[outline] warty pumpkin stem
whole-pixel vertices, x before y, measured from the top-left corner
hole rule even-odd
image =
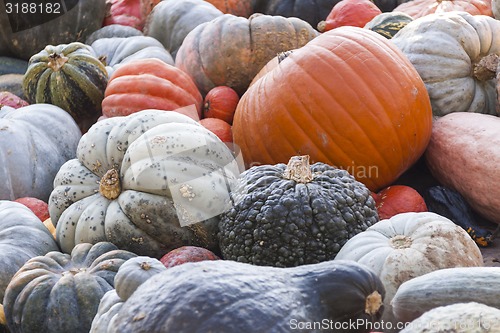
[[[301,156],[295,156],[291,157],[283,174],[283,178],[295,181],[299,183],[308,183],[313,179],[313,175],[311,169],[309,161],[310,157],[309,155],[305,155]]]
[[[121,192],[121,186],[118,171],[115,169],[109,169],[103,176],[100,181],[99,186],[99,191],[102,195],[108,199],[113,200],[117,198]]]
[[[492,79],[496,77],[497,70],[500,59],[497,54],[490,54],[480,59],[477,63],[474,64],[473,69],[473,74],[476,79],[480,81],[487,81]]]

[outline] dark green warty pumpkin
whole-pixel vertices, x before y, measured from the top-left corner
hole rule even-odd
[[[352,261],[329,261],[316,264],[288,268],[266,267],[225,260],[210,260],[194,263],[188,263],[170,268],[153,276],[140,285],[137,289],[122,305],[113,318],[114,325],[109,325],[107,333],[205,333],[209,332],[226,333],[243,333],[266,332],[278,333],[301,332],[320,332],[318,329],[299,329],[300,324],[317,322],[326,322],[331,329],[325,331],[362,333],[369,332],[370,325],[360,325],[353,328],[345,325],[351,323],[368,323],[372,325],[380,320],[383,311],[384,287],[374,272],[362,265]]]
[[[410,16],[401,12],[385,12],[376,16],[363,27],[373,31],[374,31],[387,38],[390,39],[400,30],[414,19]]]
[[[344,170],[322,163],[309,164],[309,155],[292,157],[288,164],[264,165],[252,167],[240,175],[238,183],[231,192],[233,204],[230,210],[222,214],[219,224],[219,236],[220,246],[224,259],[234,260],[259,265],[285,267],[316,263],[333,259],[337,253],[347,240],[360,232],[365,230],[379,220],[374,201],[370,194],[370,190]]]
[[[23,87],[28,103],[46,103],[58,106],[71,114],[84,133],[97,119],[101,113],[101,103],[104,97],[104,93],[108,80],[108,75],[104,64],[98,59],[90,46],[77,42],[67,44],[63,44],[55,46],[50,45],[29,59],[29,66],[23,78]]]
[[[108,291],[114,289],[114,278],[120,266],[129,259],[137,256],[132,252],[121,250],[111,243],[107,242],[99,242],[94,245],[87,243],[82,243],[76,246],[70,254],[53,251],[43,256],[33,257],[22,266],[13,277],[7,287],[4,298],[4,311],[9,330],[13,333],[38,333],[42,332],[59,333],[88,333],[102,297]]]

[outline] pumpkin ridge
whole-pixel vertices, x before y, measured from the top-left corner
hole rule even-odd
[[[147,107],[145,106],[144,99],[144,95],[140,93],[135,94],[131,93],[129,94],[120,94],[108,96],[105,105],[105,110],[103,114],[109,117],[113,117],[118,115],[127,116],[133,114],[140,107],[150,109],[156,109],[168,111],[172,111],[180,107],[175,101],[166,100],[161,97],[149,97]]]
[[[102,100],[104,96],[102,91],[97,87],[99,84],[91,79],[92,85],[85,82],[78,82],[78,78],[79,74],[76,70],[76,67],[70,63],[66,63],[65,68],[65,72],[68,77],[85,93],[85,98],[98,109],[102,108],[101,107],[100,103],[94,104],[93,101]],[[82,65],[82,70],[86,72],[85,67],[84,69]]]

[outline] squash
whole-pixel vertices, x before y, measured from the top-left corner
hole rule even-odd
[[[440,307],[429,311],[407,325],[404,329],[399,332],[404,333],[433,333],[452,332],[458,330],[462,333],[493,332],[498,330],[498,319],[500,315],[500,309],[491,307],[481,303],[473,302],[467,303],[459,303],[447,306]]]
[[[102,297],[106,292],[113,289],[115,275],[120,266],[130,258],[137,257],[134,253],[120,250],[113,244],[106,242],[101,242],[93,245],[87,243],[76,246],[70,254],[53,251],[41,256],[34,257],[27,261],[15,274],[7,287],[4,298],[4,309],[7,325],[12,332],[44,332],[63,333],[72,332],[79,333],[88,332]]]
[[[414,19],[410,16],[401,12],[385,12],[376,16],[365,25],[364,28],[369,29],[376,32],[389,39],[390,39],[400,30]]]
[[[411,16],[415,19],[421,17],[434,13],[441,13],[455,11],[460,11],[469,13],[473,15],[481,15],[492,16],[491,0],[414,0],[408,1],[397,6],[393,11],[398,11],[403,12]]]
[[[500,300],[497,294],[491,291],[497,290],[500,285],[500,267],[456,267],[454,268],[441,269],[414,278],[403,283],[398,289],[391,302],[394,315],[397,320],[404,322],[409,322],[414,320],[426,312],[438,307],[458,303],[477,302],[500,309]]]
[[[216,250],[218,246],[217,231],[218,216],[227,209],[230,186],[239,173],[239,169],[231,151],[216,136],[194,120],[177,112],[160,110],[145,110],[126,117],[114,117],[101,120],[91,127],[78,143],[77,158],[69,161],[61,167],[54,181],[54,189],[48,202],[50,215],[56,227],[57,240],[63,252],[69,253],[78,243],[112,242],[120,248],[131,251],[139,255],[159,258],[170,250],[185,245],[194,245]]]
[[[101,113],[101,103],[104,97],[104,93],[108,80],[107,72],[104,65],[97,58],[89,46],[78,42],[63,44],[55,46],[49,45],[43,50],[30,58],[29,65],[23,80],[23,89],[29,103],[46,103],[58,106],[67,111],[79,125],[82,132],[86,132],[91,123],[95,122]]]
[[[48,210],[48,204],[44,201],[37,198],[29,197],[22,197],[14,200],[14,201],[22,204],[29,208],[42,222],[51,217],[50,216]]]
[[[500,1],[498,0],[491,0],[491,5],[493,17],[496,19],[499,19],[500,17]]]
[[[80,130],[72,118],[67,112],[56,106],[47,104],[35,104],[16,109],[5,106],[0,109],[0,174],[0,199],[14,200],[18,198],[28,196],[47,201],[52,190],[55,176],[62,164],[76,156],[76,149],[81,136]]]
[[[209,250],[201,247],[193,246],[184,246],[172,250],[167,253],[160,258],[160,262],[167,268],[169,268],[190,262],[196,262],[206,260],[218,260],[220,259],[216,254]]]
[[[427,190],[425,198],[429,210],[448,218],[458,225],[462,227],[480,247],[486,247],[492,245],[494,236],[491,231],[481,226],[476,220],[470,206],[459,192],[447,187],[441,186],[432,186]]]
[[[105,38],[122,37],[143,36],[143,33],[141,31],[131,27],[117,24],[111,24],[103,27],[97,30],[87,37],[85,44],[90,45],[98,39]]]
[[[137,59],[156,58],[170,65],[174,65],[174,60],[170,53],[165,49],[161,43],[152,37],[142,36],[130,36],[128,37],[123,37],[101,38],[92,43],[91,46],[94,51],[96,56],[107,66],[106,68],[109,76],[121,65]]]
[[[340,0],[252,0],[253,8],[253,13],[262,13],[268,15],[290,17],[296,17],[308,22],[311,26],[316,27],[320,21],[325,19],[327,17],[331,10]]]
[[[146,20],[152,10],[161,0],[106,0],[107,6],[106,14],[103,22],[103,26],[106,26],[114,24],[118,24],[135,28],[142,31]]]
[[[26,97],[23,91],[23,82],[24,74],[5,74],[0,76],[0,91],[6,91],[11,93],[15,95],[24,100],[26,100]]]
[[[237,105],[239,101],[239,97],[237,93],[231,88],[227,86],[218,86],[211,89],[207,94],[204,99],[202,114],[202,118],[217,118],[223,120],[231,125],[234,117],[234,113],[236,109]]]
[[[428,94],[424,84],[414,67],[403,54],[391,41],[368,29],[344,26],[322,34],[291,53],[251,85],[240,99],[233,120],[233,142],[240,147],[246,165],[286,163],[291,155],[308,154],[313,162],[323,162],[346,170],[371,190],[375,192],[391,184],[420,158],[429,142],[432,126],[432,113]]]
[[[225,14],[231,14],[237,16],[249,17],[253,12],[252,4],[252,0],[207,0],[207,2],[211,3],[218,9]]]
[[[412,187],[405,185],[392,185],[383,189],[377,193],[372,194],[374,197],[378,214],[380,219],[387,219],[397,214],[407,212],[427,212],[427,207],[424,198]]]
[[[176,66],[190,75],[204,97],[215,86],[225,85],[234,89],[239,95],[243,94],[254,77],[262,67],[278,53],[302,46],[318,35],[317,31],[306,22],[295,17],[287,18],[276,16],[257,14],[253,14],[249,18],[239,17],[229,14],[224,14],[208,22],[200,24],[187,35],[178,51],[176,58]],[[199,71],[201,66],[204,71]]]
[[[391,302],[400,285],[409,280],[430,272],[441,269],[455,267],[479,267],[484,265],[482,255],[476,244],[464,230],[448,219],[437,214],[429,212],[409,212],[398,214],[389,219],[383,220],[373,225],[365,231],[358,234],[348,240],[338,253],[334,260],[353,260],[370,268],[379,276],[383,283],[386,291],[383,320],[396,324],[397,320],[393,317]]]
[[[8,91],[0,91],[0,108],[4,106],[8,106],[16,109],[22,107],[27,106],[30,104],[16,95]]]
[[[445,116],[434,122],[431,139],[425,154],[427,165],[433,177],[441,184],[459,192],[471,206],[472,210],[494,223],[499,223],[500,206],[497,198],[500,194],[497,186],[492,186],[500,176],[500,170],[496,167],[500,161],[500,155],[496,148],[496,143],[500,144],[498,133],[500,126],[500,120],[497,116],[471,113],[456,112]]]
[[[25,60],[17,58],[2,56],[0,56],[0,75],[9,74],[24,74],[28,66],[28,62]]]
[[[231,125],[225,121],[220,119],[214,118],[205,118],[200,120],[200,124],[212,132],[217,135],[217,136],[222,142],[229,143],[233,143],[232,130]]]
[[[114,324],[107,331],[108,333],[167,332],[289,332],[301,326],[300,330],[313,332],[317,330],[304,328],[303,325],[324,321],[328,327],[340,326],[347,322],[362,322],[367,324],[358,328],[356,332],[368,332],[370,324],[377,323],[383,310],[381,306],[384,296],[383,285],[372,271],[354,262],[329,261],[321,263],[290,268],[261,267],[227,260],[210,260],[193,263],[188,263],[171,268],[148,279],[123,304],[114,318]],[[346,332],[350,330],[334,330],[338,332]]]
[[[158,59],[150,58],[144,58],[131,61],[120,66],[113,73],[105,90],[105,94],[102,104],[102,112],[105,117],[126,116],[139,111],[149,109],[171,110],[194,105],[197,113],[198,119],[200,119],[203,99],[198,89],[192,79],[183,71]]]
[[[255,166],[242,173],[238,182],[231,193],[232,206],[228,211],[223,213],[219,225],[219,235],[221,252],[224,259],[260,265],[287,267],[316,263],[333,259],[342,246],[352,237],[379,221],[374,201],[368,189],[361,183],[355,180],[348,172],[323,163],[309,164],[309,156],[293,156],[287,165],[283,164]]]
[[[50,233],[31,210],[20,203],[4,200],[0,200],[0,261],[1,265],[0,284],[0,301],[3,301],[6,288],[14,274],[30,259],[37,256],[42,256],[51,251],[58,251],[59,247]]]
[[[320,21],[317,26],[318,31],[323,32],[342,26],[350,26],[363,27],[376,16],[382,13],[380,9],[370,0],[340,0],[332,9],[325,20]]]
[[[155,7],[148,17],[144,30],[144,35],[153,37],[161,42],[164,46],[171,54],[175,58],[179,48],[190,31],[200,24],[210,21],[222,15],[222,12],[209,2],[201,0],[163,0]]]
[[[500,56],[500,39],[495,35],[500,29],[500,21],[484,15],[474,15],[464,12],[446,12],[437,14],[430,14],[410,22],[394,36],[391,40],[408,58],[418,72],[425,84],[429,94],[434,116],[441,116],[453,112],[470,112],[492,114],[496,114],[496,95],[495,84],[496,66],[489,67],[490,56],[496,57]],[[443,47],[434,47],[439,44]]]
[[[13,15],[8,15],[5,10],[0,11],[0,45],[1,55],[8,55],[27,60],[32,56],[49,45],[53,45],[68,44],[74,42],[84,42],[89,35],[101,27],[105,14],[106,0],[86,0],[84,1],[77,1],[65,2],[65,6],[58,6],[59,2],[55,3],[53,6],[49,6],[49,2],[42,2],[46,4],[45,9],[49,10],[52,8],[60,11],[62,15],[56,17],[47,13],[37,13]]]

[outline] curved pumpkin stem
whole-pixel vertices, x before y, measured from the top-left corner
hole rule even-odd
[[[310,159],[309,155],[305,155],[301,156],[295,156],[291,157],[285,170],[282,177],[289,180],[293,180],[299,183],[308,183],[313,179],[313,175],[310,166],[309,159]]]
[[[482,81],[487,81],[495,78],[496,77],[498,65],[500,61],[500,57],[496,54],[489,54],[478,61],[473,67],[473,75],[477,80]]]
[[[121,192],[121,186],[120,182],[119,175],[116,169],[109,169],[104,175],[101,179],[99,185],[99,191],[102,195],[108,199],[113,200],[117,198]]]
[[[56,53],[53,53],[49,55],[49,60],[48,65],[53,71],[57,71],[61,69],[68,60],[68,58],[60,54]]]

